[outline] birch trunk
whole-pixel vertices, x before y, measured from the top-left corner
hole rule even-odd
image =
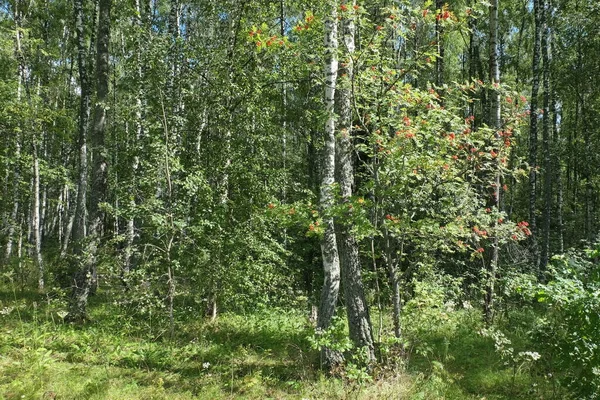
[[[542,25],[542,0],[534,0],[533,4],[535,24],[534,35],[532,70],[532,87],[530,105],[530,124],[529,147],[529,156],[528,161],[530,170],[529,173],[529,221],[531,233],[530,245],[534,265],[538,265],[539,252],[537,242],[537,220],[536,216],[537,208],[537,159],[538,103],[538,96],[540,81],[540,65],[541,47]]]
[[[145,18],[143,17],[144,13],[140,0],[135,0],[136,16],[134,20],[134,24],[138,29],[137,33],[136,54],[136,72],[138,81],[138,85],[136,97],[135,122],[136,133],[131,145],[131,150],[134,155],[131,166],[132,170],[131,181],[129,185],[129,204],[131,216],[127,219],[126,242],[124,252],[123,265],[121,273],[121,278],[125,288],[127,288],[127,276],[131,269],[135,252],[134,246],[136,227],[135,219],[132,212],[136,209],[137,173],[140,162],[139,148],[144,132],[142,120],[143,120],[144,91],[142,57],[143,40],[145,36],[146,31],[143,27]]]
[[[550,249],[550,231],[552,200],[552,178],[553,173],[551,163],[550,136],[550,95],[550,51],[549,49],[550,43],[548,21],[548,15],[549,9],[548,0],[543,0],[543,27],[541,43],[543,66],[543,111],[544,109],[542,124],[542,142],[544,162],[544,206],[542,216],[542,232],[539,271],[540,277],[545,270],[548,264]]]
[[[553,144],[554,148],[553,155],[553,165],[557,182],[557,200],[556,198],[557,207],[558,243],[558,253],[560,254],[564,253],[564,228],[563,205],[563,180],[561,162],[562,149],[561,148],[561,141],[559,127],[559,110],[557,106],[556,93],[555,87],[553,87],[551,93],[550,105],[551,109],[552,119]],[[553,57],[554,42],[553,39],[553,32],[551,29],[550,36],[550,57]]]
[[[90,113],[90,86],[88,74],[88,64],[87,60],[88,54],[86,46],[84,12],[83,7],[84,0],[75,0],[74,4],[76,24],[75,28],[77,48],[77,58],[79,74],[80,96],[79,123],[78,129],[79,141],[79,174],[73,228],[73,237],[76,242],[75,254],[81,254],[81,250],[82,241],[86,236],[87,231],[86,227],[88,176],[88,151],[87,147],[88,125]],[[65,239],[65,244],[69,241]]]
[[[33,191],[31,225],[33,233],[33,253],[36,266],[38,270],[38,290],[43,291],[45,286],[44,277],[44,268],[41,250],[41,234],[40,211],[40,181],[39,158],[39,147],[37,142],[37,138],[34,137],[32,141],[33,168]]]
[[[75,196],[76,204],[74,205],[72,204],[70,192],[71,192],[65,183],[64,192],[64,210],[61,215],[64,215],[66,223],[64,227],[63,241],[62,241],[60,257],[61,259],[65,258],[68,252],[70,242],[76,217],[77,200],[78,198],[77,193]]]
[[[13,175],[13,206],[9,217],[8,224],[7,241],[5,251],[5,260],[8,261],[12,257],[14,238],[17,226],[17,219],[19,215],[20,201],[20,193],[19,188],[21,177],[19,163],[20,165],[21,147],[21,136],[20,131],[15,132],[15,148],[14,153],[15,165]],[[21,20],[20,0],[15,2],[14,16],[15,14],[15,51],[19,62],[18,66],[17,87],[17,100],[20,104],[22,98],[25,75],[25,68],[21,45],[22,33],[20,28]]]
[[[107,170],[106,151],[104,143],[105,138],[109,76],[109,68],[110,14],[112,0],[99,0],[99,12],[98,31],[96,49],[96,89],[97,93],[94,114],[93,128],[91,140],[94,163],[92,173],[92,183],[90,195],[89,220],[90,218],[89,237],[86,247],[85,254],[83,254],[79,270],[75,273],[73,292],[69,312],[69,319],[75,321],[83,321],[87,317],[86,313],[88,296],[92,287],[92,277],[96,263],[97,252],[102,232],[104,215],[99,206],[105,199],[107,180]]]
[[[328,4],[329,10],[325,23],[325,64],[324,68],[325,82],[325,90],[324,101],[327,118],[325,126],[325,143],[323,153],[322,178],[320,190],[320,209],[323,216],[324,234],[321,243],[321,249],[324,273],[324,282],[322,290],[317,323],[317,330],[323,331],[329,328],[334,315],[338,299],[340,282],[340,265],[333,217],[329,215],[334,205],[333,185],[335,180],[335,115],[334,110],[338,68],[338,62],[337,53],[338,49],[337,2],[330,1]],[[324,349],[322,353],[324,364],[331,367],[342,362],[342,355],[329,349]]]
[[[343,73],[350,80],[342,82],[338,91],[340,111],[340,129],[338,149],[339,185],[343,204],[347,204],[348,218],[344,218],[345,221],[339,221],[339,243],[341,271],[344,288],[344,295],[348,319],[350,338],[358,348],[366,348],[369,361],[375,360],[374,344],[371,321],[365,296],[360,263],[358,243],[352,231],[352,206],[350,202],[354,183],[352,130],[352,92],[350,84],[353,78],[353,57],[355,49],[355,26],[353,18],[347,16],[342,23],[342,30],[345,52]],[[348,5],[354,5],[355,1]]]
[[[490,324],[493,320],[494,312],[495,283],[499,259],[499,244],[498,235],[495,233],[492,244],[492,253],[488,267],[488,271],[484,309],[486,321]],[[489,19],[490,31],[490,76],[491,80],[494,85],[499,85],[500,81],[498,38],[498,0],[492,0],[490,3],[490,15]],[[495,131],[495,136],[498,141],[499,138],[499,131],[501,127],[501,111],[500,94],[499,90],[492,89],[490,93],[490,101],[489,124]],[[495,209],[500,210],[500,176],[497,172],[495,179],[495,184],[493,192],[493,198]]]

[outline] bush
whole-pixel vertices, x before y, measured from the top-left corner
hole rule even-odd
[[[551,380],[555,379],[568,388],[580,399],[600,399],[600,319],[600,268],[595,260],[600,246],[597,249],[571,253],[554,257],[548,271],[549,283],[530,286],[521,291],[536,301],[542,309],[531,333],[533,343],[538,343],[540,352],[544,360],[542,364],[547,366],[544,372],[547,379]]]

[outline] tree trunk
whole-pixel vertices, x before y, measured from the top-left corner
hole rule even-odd
[[[104,143],[105,138],[107,107],[106,102],[108,98],[109,80],[109,69],[110,15],[112,0],[99,0],[99,15],[96,51],[96,89],[97,93],[91,141],[93,157],[92,184],[90,192],[90,199],[89,216],[90,224],[88,232],[89,236],[86,245],[85,253],[82,255],[79,268],[74,277],[74,285],[69,313],[69,319],[75,321],[81,321],[87,318],[86,310],[88,296],[92,287],[93,274],[96,263],[96,258],[103,226],[104,215],[99,206],[105,199],[107,180],[107,170],[106,151]]]
[[[43,291],[45,286],[44,277],[44,269],[41,251],[41,235],[40,212],[40,181],[39,158],[39,148],[36,137],[32,138],[33,171],[33,191],[31,225],[33,232],[33,251],[35,263],[38,270],[38,290]]]
[[[131,142],[130,148],[134,156],[131,164],[132,170],[131,180],[129,183],[129,206],[131,214],[127,221],[126,240],[121,278],[125,288],[127,288],[127,276],[131,269],[135,252],[134,246],[136,227],[136,222],[133,215],[136,207],[136,198],[138,171],[140,163],[140,152],[139,150],[144,132],[143,121],[143,108],[145,95],[143,78],[144,78],[142,57],[143,41],[146,31],[143,27],[145,18],[142,17],[145,11],[142,7],[140,0],[135,0],[136,16],[134,19],[134,25],[138,28],[136,46],[136,64],[137,86],[135,116],[135,123],[136,133]]]
[[[73,227],[75,223],[76,215],[77,204],[73,205],[71,199],[70,191],[69,187],[65,183],[64,192],[64,199],[65,204],[63,213],[66,217],[66,224],[64,227],[64,232],[60,256],[61,259],[64,259],[67,255],[71,238],[72,237]],[[75,196],[76,203],[78,199],[77,193]]]
[[[19,188],[21,179],[20,168],[21,146],[21,137],[20,130],[16,132],[15,139],[14,160],[13,183],[13,204],[8,223],[7,241],[5,251],[5,260],[8,262],[12,255],[14,238],[15,232],[18,224],[17,219],[19,215],[20,201],[20,192]],[[17,94],[17,101],[20,103],[22,99],[23,88],[25,84],[25,68],[21,45],[22,33],[21,26],[21,18],[20,1],[16,0],[14,12],[15,20],[15,40],[16,46],[15,51],[18,59]]]
[[[437,17],[436,22],[436,43],[437,47],[436,70],[436,85],[441,88],[444,83],[444,52],[443,33],[443,29],[441,19]],[[436,10],[443,14],[444,0],[436,0]]]
[[[387,266],[392,292],[393,320],[394,330],[394,334],[397,339],[402,338],[401,312],[402,314],[402,300],[400,292],[400,280],[398,268],[403,256],[404,248],[404,236],[401,240],[400,245],[400,249],[398,257],[394,257],[391,242],[392,239],[387,227],[384,232],[385,250],[385,259]]]
[[[550,134],[550,98],[551,94],[550,90],[550,44],[548,20],[549,20],[549,6],[547,0],[543,0],[543,28],[541,41],[541,45],[543,65],[543,107],[542,136],[542,142],[544,161],[544,206],[542,216],[543,224],[540,256],[539,273],[541,277],[547,266],[550,254],[550,231],[552,200],[552,183],[553,173],[551,163]]]
[[[353,157],[354,151],[352,140],[352,92],[350,83],[353,78],[353,56],[355,48],[355,26],[353,18],[344,18],[342,25],[342,31],[345,48],[344,67],[342,71],[342,76],[345,74],[349,81],[343,80],[338,91],[340,114],[339,119],[340,123],[338,149],[339,181],[342,203],[347,206],[345,211],[348,217],[338,223],[341,272],[343,281],[345,302],[348,319],[350,338],[358,348],[366,348],[368,360],[375,360],[374,344],[371,321],[365,296],[360,263],[358,243],[352,231],[352,206],[350,202],[354,183]],[[354,0],[351,5],[355,4]]]
[[[537,242],[537,220],[536,216],[537,210],[537,154],[538,98],[540,75],[540,57],[541,53],[542,19],[542,0],[533,0],[534,17],[535,22],[533,52],[532,71],[532,86],[530,106],[530,124],[529,147],[529,156],[528,161],[530,170],[529,173],[529,222],[531,233],[530,243],[533,265],[538,265],[539,253]]]
[[[325,144],[323,152],[322,180],[320,191],[320,209],[323,216],[324,234],[321,243],[321,249],[324,272],[324,282],[322,290],[316,330],[323,331],[329,328],[337,305],[340,281],[340,265],[333,217],[329,215],[334,205],[334,197],[333,186],[335,179],[335,116],[334,112],[338,67],[337,51],[338,51],[337,2],[329,1],[329,11],[325,23],[325,64],[324,68],[325,82],[325,92],[324,103],[327,116],[325,127]],[[342,355],[330,349],[324,349],[322,353],[324,364],[330,368],[343,361]]]
[[[75,254],[79,256],[82,252],[82,242],[85,237],[87,232],[86,226],[87,204],[88,172],[87,147],[88,125],[90,113],[90,86],[88,74],[88,55],[86,47],[84,11],[84,0],[75,0],[74,4],[76,24],[75,28],[77,44],[77,56],[79,75],[80,93],[79,123],[78,127],[79,145],[79,173],[75,214],[73,228],[73,237],[76,242]]]
[[[498,43],[498,0],[492,0],[490,3],[490,15],[489,19],[490,31],[490,40],[489,44],[490,50],[490,77],[493,85],[499,85],[500,81],[500,77]],[[496,276],[499,260],[499,245],[498,234],[495,232],[492,244],[492,255],[488,267],[488,271],[484,309],[486,321],[490,324],[493,320],[494,312],[494,297]],[[501,127],[501,111],[500,94],[499,90],[493,88],[490,92],[490,101],[489,124],[495,131],[496,140],[499,141],[499,131]],[[500,208],[500,173],[498,172],[495,178],[495,183],[493,193],[494,205],[498,211]]]
[[[561,162],[563,151],[561,148],[561,141],[559,127],[559,121],[555,86],[552,87],[550,103],[552,117],[553,147],[553,166],[555,173],[557,189],[557,200],[556,198],[557,208],[558,242],[558,253],[560,254],[564,253],[564,228],[563,205],[563,182]],[[553,39],[553,32],[551,29],[550,36],[550,57],[553,57],[554,42]]]

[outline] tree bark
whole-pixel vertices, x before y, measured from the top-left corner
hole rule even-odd
[[[329,10],[325,23],[325,63],[324,67],[325,85],[324,105],[327,116],[325,127],[325,143],[323,153],[322,178],[320,190],[320,209],[323,216],[324,233],[321,243],[321,249],[324,273],[324,282],[322,290],[317,323],[317,331],[323,331],[329,328],[334,315],[338,299],[340,282],[340,264],[333,216],[329,215],[334,205],[334,197],[333,186],[335,179],[335,115],[334,111],[335,101],[335,95],[338,71],[338,62],[337,53],[338,49],[337,2],[328,1]],[[325,348],[322,353],[324,364],[330,368],[343,361],[341,353]]]
[[[79,76],[80,91],[79,120],[78,124],[79,156],[79,176],[78,181],[73,236],[76,243],[75,254],[78,255],[82,253],[81,243],[86,236],[87,231],[86,226],[87,204],[88,174],[88,151],[87,147],[88,125],[90,113],[90,86],[88,74],[88,53],[86,47],[85,31],[84,8],[84,0],[75,0],[74,6],[76,23],[75,27],[77,46],[77,57]]]
[[[491,83],[495,86],[500,85],[500,78],[498,42],[498,0],[492,0],[490,3],[490,15],[489,19],[490,31],[490,40],[489,44],[490,50],[490,75]],[[492,253],[488,267],[488,271],[484,309],[486,321],[489,323],[493,322],[494,310],[495,283],[499,260],[499,244],[498,235],[496,232],[493,237],[492,248]],[[493,88],[490,92],[490,101],[489,124],[491,128],[495,130],[495,135],[496,141],[499,141],[499,131],[501,127],[501,111],[500,94],[499,90]],[[498,171],[495,177],[495,183],[493,193],[494,205],[498,211],[500,208],[500,175]]]
[[[532,69],[532,87],[530,105],[530,124],[529,147],[529,156],[528,161],[530,170],[529,173],[529,221],[530,229],[532,234],[530,238],[530,247],[534,265],[538,266],[539,252],[537,241],[537,220],[536,216],[537,210],[537,144],[538,137],[537,135],[538,127],[538,96],[540,81],[540,59],[541,53],[542,19],[542,0],[533,0],[534,18],[535,22]]]
[[[550,139],[551,135],[550,128],[550,98],[551,94],[550,90],[550,44],[548,20],[549,6],[547,0],[543,0],[543,27],[541,43],[543,66],[543,106],[542,135],[542,142],[544,162],[544,206],[542,216],[543,221],[539,271],[540,276],[543,274],[547,266],[550,254],[550,232],[552,199],[552,182],[553,174],[551,162],[551,158]]]
[[[13,199],[12,208],[9,218],[8,224],[7,241],[5,251],[5,260],[8,262],[12,256],[13,250],[14,237],[18,223],[17,222],[20,206],[20,192],[19,188],[21,179],[20,167],[21,147],[21,135],[19,129],[15,135],[14,163],[13,180],[13,191],[12,195]],[[21,43],[22,38],[20,1],[16,0],[14,8],[15,28],[15,52],[18,60],[17,83],[17,100],[20,104],[22,100],[23,88],[25,84],[25,67]]]
[[[368,360],[375,360],[374,344],[371,321],[365,296],[360,263],[358,243],[352,231],[352,207],[350,200],[353,190],[354,180],[352,130],[352,92],[350,83],[353,78],[353,57],[355,49],[355,24],[352,17],[345,17],[342,23],[342,32],[345,49],[344,66],[341,73],[350,80],[342,82],[337,92],[339,100],[340,116],[338,149],[339,181],[342,204],[347,205],[346,211],[348,217],[338,223],[341,273],[343,281],[345,302],[348,319],[350,338],[358,348],[366,348]],[[353,0],[351,6],[356,5]]]
[[[558,253],[560,254],[564,253],[564,227],[563,204],[563,180],[561,162],[563,152],[561,148],[561,141],[559,127],[559,111],[557,105],[556,90],[554,85],[551,92],[550,104],[552,117],[553,147],[553,167],[555,172],[557,189],[557,200],[556,198],[557,207],[558,243]],[[554,42],[553,39],[553,30],[550,31],[550,57],[553,57]]]
[[[109,55],[110,27],[111,22],[110,17],[112,0],[99,0],[99,15],[96,51],[96,104],[94,108],[94,117],[91,141],[93,157],[92,183],[90,193],[89,221],[90,219],[89,234],[85,251],[81,256],[79,268],[74,277],[74,284],[69,313],[69,319],[73,321],[84,321],[87,317],[87,301],[92,285],[93,274],[96,263],[97,252],[103,230],[104,213],[100,210],[100,204],[105,201],[108,166],[106,158],[105,137],[107,110],[106,102],[108,98],[109,82],[109,68],[110,64]]]
[[[443,28],[441,24],[441,19],[437,17],[436,22],[436,43],[437,47],[436,70],[436,85],[441,88],[444,83],[444,53],[443,32]],[[444,0],[436,0],[436,11],[443,13],[444,4]]]
[[[44,268],[41,250],[41,235],[40,212],[40,180],[39,157],[39,146],[37,142],[37,138],[33,137],[32,140],[32,147],[33,163],[32,167],[33,190],[31,225],[33,232],[33,251],[35,263],[38,270],[38,290],[43,291],[45,286],[44,277]]]

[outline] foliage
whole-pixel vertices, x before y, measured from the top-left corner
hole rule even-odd
[[[108,97],[99,102],[97,55],[100,31],[97,1],[13,0],[0,2],[0,313],[3,331],[0,337],[0,390],[5,398],[86,398],[297,397],[301,398],[398,397],[397,391],[416,398],[600,398],[598,247],[592,247],[598,231],[600,89],[600,7],[596,1],[500,1],[498,48],[502,82],[490,82],[492,15],[489,1],[375,0],[362,1],[106,0],[111,6]],[[370,312],[380,318],[376,347],[378,362],[368,366],[362,350],[351,345],[342,314],[327,331],[315,333],[303,314],[318,301],[324,274],[319,243],[329,216],[356,238]],[[337,141],[352,141],[353,196],[341,199],[339,186],[334,184],[335,206],[321,211],[316,203],[323,166],[326,79],[322,67],[329,56],[323,38],[330,15],[338,26],[337,100],[349,95],[352,114],[347,119],[337,101],[335,123],[349,119],[351,127],[335,130]],[[82,255],[92,260],[91,319],[83,326],[66,325],[65,315]],[[316,351],[326,346],[347,353],[340,379],[325,377],[316,367]],[[90,130],[96,106],[107,108],[103,140]],[[480,309],[488,290],[494,295],[495,321],[482,322]],[[99,193],[93,165],[105,156],[106,192]],[[489,127],[495,95],[500,95],[501,129]],[[103,228],[98,237],[90,233],[94,207],[99,206]],[[347,22],[356,25],[355,49],[349,49]],[[398,327],[389,321],[395,304],[401,305]],[[536,32],[544,44],[535,66]],[[555,256],[547,269],[538,249]],[[38,295],[28,290],[45,279],[45,288]],[[83,6],[82,20],[74,18],[76,4]],[[537,99],[530,82],[542,83]]]
[[[365,373],[357,359],[343,379],[324,376],[319,370],[315,352],[311,345],[314,331],[302,313],[277,309],[246,315],[224,314],[215,322],[197,320],[193,311],[177,314],[177,333],[171,340],[164,336],[165,327],[143,315],[131,316],[101,298],[94,298],[89,308],[93,322],[83,326],[74,326],[63,322],[60,316],[66,304],[58,300],[47,301],[34,293],[17,294],[16,300],[3,289],[0,294],[1,310],[13,309],[0,314],[2,328],[0,338],[0,395],[6,398],[40,398],[45,394],[67,399],[85,398],[104,399],[120,398],[137,399],[216,399],[236,397],[251,398],[279,397],[288,398],[349,398],[366,399],[402,396],[411,399],[479,399],[484,396],[488,398],[547,398],[544,383],[524,374],[517,376],[517,390],[510,390],[511,372],[502,363],[497,361],[493,343],[477,334],[482,317],[471,310],[445,310],[450,322],[445,323],[456,328],[447,331],[440,329],[428,335],[426,340],[435,350],[428,356],[431,361],[421,365],[415,353],[407,370],[375,371],[375,381],[357,374]],[[526,389],[538,384],[539,391],[533,394]],[[428,313],[434,313],[437,306],[432,306]]]
[[[549,380],[556,380],[574,390],[579,398],[595,398],[600,395],[600,384],[598,366],[600,362],[600,353],[597,346],[600,340],[598,328],[600,312],[600,293],[598,269],[596,258],[597,246],[585,252],[573,252],[553,258],[551,268],[548,273],[548,283],[521,288],[522,293],[538,303],[541,310],[531,333],[533,343],[537,344],[545,367],[544,371]]]

